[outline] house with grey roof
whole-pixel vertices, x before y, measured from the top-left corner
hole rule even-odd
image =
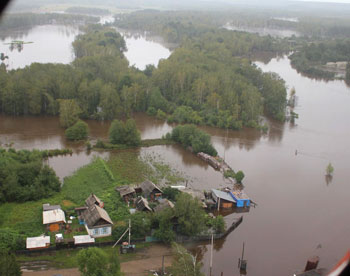
[[[232,196],[230,192],[213,189],[212,190],[212,197],[218,207],[226,209],[234,207],[236,203],[236,201]]]
[[[85,202],[87,206],[76,208],[76,212],[78,213],[78,217],[79,221],[83,221],[86,229],[89,235],[94,238],[109,236],[111,236],[113,223],[107,212],[103,207],[104,205],[102,201],[95,196],[97,195],[91,194]]]
[[[142,182],[138,188],[136,188],[136,192],[141,192],[144,197],[146,198],[150,198],[151,200],[155,200],[161,198],[162,196],[162,190],[159,188],[152,182],[148,180],[147,180],[143,182]]]
[[[136,192],[134,188],[130,186],[126,185],[124,186],[120,186],[115,188],[116,191],[119,192],[121,197],[127,202],[132,199],[136,197]]]

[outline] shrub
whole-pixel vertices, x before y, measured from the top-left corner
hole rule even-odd
[[[83,140],[87,138],[89,131],[87,123],[84,122],[80,120],[75,124],[67,129],[65,132],[67,139],[76,141],[79,140]]]

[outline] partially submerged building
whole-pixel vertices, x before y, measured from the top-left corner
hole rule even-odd
[[[55,205],[51,206],[50,204],[43,204],[43,223],[49,231],[54,232],[56,232],[63,228],[66,222],[65,214],[63,210],[61,209],[60,205]]]
[[[75,209],[78,215],[79,221],[83,223],[88,233],[91,237],[98,238],[100,237],[111,236],[113,223],[107,212],[103,207],[104,205],[102,201],[95,195],[91,194],[85,202],[87,206],[77,208]]]
[[[222,208],[226,209],[235,207],[236,201],[229,192],[212,189],[212,197],[218,207],[218,208]]]
[[[243,190],[232,190],[234,191],[230,191],[231,196],[235,199],[237,208],[238,207],[250,207],[250,199],[245,193]]]
[[[30,250],[42,249],[47,248],[50,246],[50,236],[40,236],[38,237],[27,237],[26,242],[26,248]]]

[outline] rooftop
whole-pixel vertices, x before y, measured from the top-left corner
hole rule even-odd
[[[65,214],[61,209],[54,209],[56,210],[44,211],[43,212],[43,223],[44,225],[54,223],[62,222],[66,223]]]
[[[48,203],[44,204],[43,205],[43,211],[48,211],[52,210],[61,209],[61,206],[59,205],[51,205]]]
[[[74,243],[77,244],[94,243],[95,241],[95,239],[91,237],[89,236],[91,235],[80,235],[72,237],[74,238]]]
[[[214,189],[212,189],[212,193],[214,193],[217,198],[221,198],[222,199],[230,202],[234,202],[235,204],[236,200],[230,195],[231,194],[227,192]]]
[[[129,194],[135,193],[135,189],[133,187],[125,185],[125,186],[116,187],[116,189],[115,187],[116,191],[118,191],[122,197]]]
[[[47,244],[50,244],[50,236],[41,236],[37,237],[28,237],[26,240],[26,247],[27,249],[42,248],[47,246]]]
[[[94,204],[84,211],[82,215],[88,227],[90,228],[95,226],[97,222],[99,222],[102,218],[106,223],[104,224],[109,224],[113,225],[113,223],[107,212],[102,208],[97,205],[94,205]]]
[[[246,199],[248,200],[249,198],[246,193],[242,190],[232,190],[231,193],[238,199],[244,199],[242,200]]]

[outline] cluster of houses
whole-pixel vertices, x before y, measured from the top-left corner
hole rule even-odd
[[[141,211],[158,212],[162,210],[167,207],[174,208],[174,204],[166,198],[162,198],[163,193],[161,189],[152,182],[147,180],[142,183],[137,187],[125,186],[116,187],[116,191],[120,193],[120,195],[124,201],[128,204],[132,203],[135,206],[136,210]],[[150,207],[150,202],[157,202],[157,205],[153,208]]]
[[[60,205],[43,204],[43,224],[48,232],[57,233],[55,236],[56,246],[65,243],[74,246],[94,243],[96,238],[106,237],[112,235],[112,230],[113,222],[107,212],[104,208],[104,204],[95,194],[91,194],[85,201],[85,205],[81,207],[75,208],[77,218],[70,217],[70,220],[66,220],[66,216]],[[117,187],[116,189],[128,204],[132,203],[138,211],[143,211],[158,212],[169,206],[173,208],[174,204],[168,200],[162,198],[163,191],[152,182],[146,181],[136,187],[126,186]],[[26,241],[26,248],[30,250],[48,248],[50,245],[50,236],[43,235],[38,237],[28,237]],[[63,239],[63,235],[60,233],[66,230],[72,222],[72,219],[78,219],[80,225],[84,226],[88,235],[79,235],[75,236],[71,239]],[[149,201],[158,203],[156,207],[152,208],[150,206]]]
[[[67,244],[74,246],[94,243],[96,238],[106,237],[112,235],[112,230],[113,222],[104,207],[104,204],[96,195],[92,194],[85,200],[85,205],[74,209],[78,218],[70,217],[66,221],[66,216],[60,205],[43,204],[43,224],[48,232],[55,233],[56,243],[56,247],[60,244]],[[122,186],[116,187],[116,191],[120,193],[121,198],[130,206],[134,207],[129,211],[136,211],[159,212],[166,208],[174,208],[174,204],[163,196],[162,190],[150,181],[145,181],[136,187],[128,186]],[[250,207],[250,200],[243,190],[232,190],[228,189],[220,190],[212,189],[209,194],[197,193],[182,186],[182,192],[188,192],[194,197],[198,197],[203,203],[203,208],[208,208],[227,209],[235,207]],[[38,237],[28,237],[26,243],[26,248],[30,250],[46,248],[50,246],[50,236],[43,235]],[[70,239],[63,239],[63,235],[60,233],[68,229],[73,219],[77,219],[80,225],[85,227],[88,235],[77,235]]]

